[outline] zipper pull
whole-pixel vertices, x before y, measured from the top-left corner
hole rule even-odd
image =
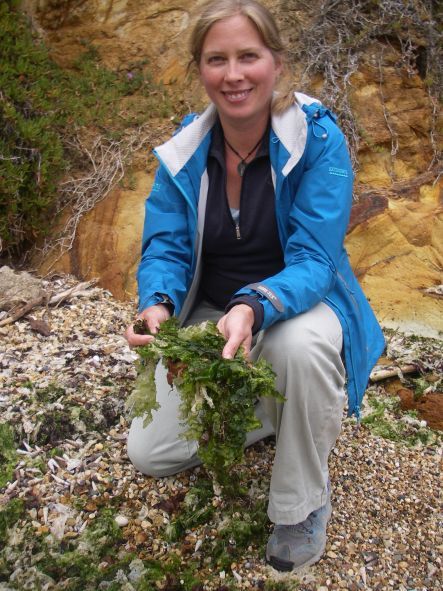
[[[235,226],[236,236],[237,240],[240,240],[241,239],[240,228],[238,222]]]

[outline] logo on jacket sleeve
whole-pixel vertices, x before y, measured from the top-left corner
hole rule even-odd
[[[277,311],[282,312],[284,311],[284,305],[275,293],[275,292],[270,289],[266,286],[262,284],[258,283],[253,283],[255,284],[250,284],[245,286],[256,291],[268,299],[277,310]]]
[[[347,178],[348,176],[348,171],[345,169],[343,169],[335,167],[329,167],[328,172],[332,175],[339,176]]]

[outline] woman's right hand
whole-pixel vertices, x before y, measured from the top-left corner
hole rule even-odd
[[[157,333],[161,323],[169,319],[171,315],[168,307],[160,303],[149,307],[144,310],[137,316],[137,320],[141,319],[145,321],[145,324],[152,334]],[[145,345],[153,341],[154,337],[151,335],[141,335],[135,333],[133,323],[125,331],[124,335],[130,346],[133,347]]]

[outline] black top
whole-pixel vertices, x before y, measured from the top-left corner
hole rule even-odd
[[[282,270],[284,266],[283,252],[278,234],[275,212],[275,194],[272,180],[269,153],[269,125],[255,158],[247,165],[242,179],[239,223],[234,222],[229,206],[226,190],[226,171],[224,137],[220,121],[215,124],[207,165],[209,184],[202,249],[203,267],[201,286],[201,296],[223,310],[229,304],[235,292],[249,283],[260,282]]]

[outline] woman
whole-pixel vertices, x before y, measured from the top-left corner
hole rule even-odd
[[[268,562],[279,570],[290,570],[310,564],[321,558],[326,542],[326,526],[331,513],[328,456],[340,431],[347,379],[348,413],[357,415],[370,370],[385,347],[381,330],[352,272],[343,245],[352,199],[352,171],[345,140],[332,114],[317,101],[297,92],[281,99],[273,93],[283,67],[283,45],[271,14],[254,0],[211,0],[203,9],[191,36],[192,57],[212,105],[199,117],[188,116],[176,136],[154,151],[160,164],[147,206],[141,260],[138,274],[140,313],[153,333],[173,312],[186,325],[211,318],[227,341],[221,355],[231,359],[240,346],[254,359],[265,357],[277,373],[277,387],[286,398],[284,405],[267,399],[256,407],[264,427],[248,435],[248,444],[275,431],[277,444],[270,488],[268,514],[275,526],[265,551]],[[152,476],[166,476],[198,464],[197,444],[180,439],[177,393],[170,393],[161,366],[156,376],[160,409],[145,430],[140,419],[134,420],[129,434],[128,453],[136,468]],[[136,335],[130,326],[125,334],[131,346],[144,345],[155,337]]]

